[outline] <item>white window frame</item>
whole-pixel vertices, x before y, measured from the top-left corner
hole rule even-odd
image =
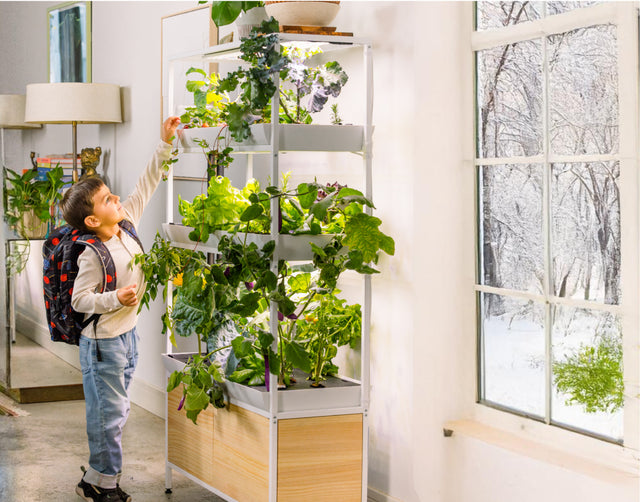
[[[623,447],[558,427],[548,427],[551,396],[546,397],[546,424],[479,403],[473,407],[475,419],[501,429],[526,434],[539,441],[596,456],[605,463],[609,459],[618,466],[622,460],[637,469],[640,430],[639,395],[640,346],[639,323],[640,301],[640,256],[639,208],[640,190],[638,139],[640,114],[638,95],[638,10],[636,2],[611,2],[583,8],[533,21],[497,29],[474,32],[471,37],[471,47],[473,52],[521,41],[543,39],[543,63],[546,67],[545,45],[547,36],[599,24],[616,24],[618,59],[619,139],[619,153],[612,155],[563,156],[550,154],[548,146],[547,77],[543,86],[543,142],[543,154],[532,157],[517,157],[493,159],[474,158],[474,173],[479,166],[515,163],[540,163],[546,166],[552,163],[594,161],[618,161],[620,166],[619,180],[621,223],[621,305],[614,305],[550,296],[550,287],[544,296],[478,284],[483,272],[477,269],[475,292],[495,293],[542,302],[548,311],[551,303],[611,312],[621,316],[623,335],[623,359],[625,387]],[[545,326],[547,361],[550,361],[551,327],[548,321]],[[547,363],[546,380],[547,395],[551,387],[551,369]],[[480,244],[476,245],[476,263],[480,263]],[[550,227],[544,222],[543,232],[549,237]],[[545,256],[545,269],[550,270],[549,257]],[[481,216],[476,202],[476,223]],[[478,313],[478,330],[482,329]],[[477,133],[474,123],[474,145]],[[478,366],[482,356],[478,350]],[[475,235],[477,244],[481,236]],[[474,67],[474,83],[477,76]]]

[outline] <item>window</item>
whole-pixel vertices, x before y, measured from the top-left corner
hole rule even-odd
[[[476,58],[476,157],[477,201],[478,395],[481,403],[619,443],[629,436],[629,402],[637,398],[624,391],[626,382],[637,382],[637,361],[623,350],[623,346],[637,347],[637,198],[636,117],[637,52],[628,41],[630,32],[637,37],[637,15],[632,8],[588,2],[477,2],[476,7],[477,30],[472,39]],[[622,73],[619,69],[631,61],[631,71]]]

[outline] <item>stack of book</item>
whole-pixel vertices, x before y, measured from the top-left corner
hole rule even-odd
[[[36,159],[38,173],[37,180],[46,180],[46,173],[52,168],[59,166],[63,167],[63,180],[65,183],[65,187],[70,186],[72,182],[73,160],[72,154],[52,154],[45,157],[40,157]],[[80,156],[78,156],[77,161],[78,170],[81,168]]]

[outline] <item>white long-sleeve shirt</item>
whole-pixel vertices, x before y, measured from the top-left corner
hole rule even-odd
[[[99,293],[103,280],[103,272],[98,256],[94,251],[85,249],[78,258],[78,272],[74,284],[71,302],[72,306],[76,311],[86,313],[85,319],[94,313],[101,314],[94,333],[93,322],[82,331],[83,335],[93,338],[109,338],[116,337],[130,330],[136,325],[138,305],[130,307],[123,306],[117,298],[117,291]],[[145,207],[151,198],[162,178],[162,162],[170,158],[171,145],[161,141],[138,181],[134,191],[122,204],[127,219],[137,227]],[[116,270],[116,289],[133,284],[137,284],[137,295],[139,302],[145,290],[144,275],[139,266],[132,266],[132,259],[137,254],[142,253],[142,250],[136,241],[123,230],[104,243],[112,256]]]

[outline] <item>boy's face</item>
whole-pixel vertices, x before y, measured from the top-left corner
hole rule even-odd
[[[111,193],[109,188],[105,185],[102,185],[100,189],[94,194],[93,199],[94,208],[92,216],[98,219],[101,226],[107,227],[115,225],[124,219],[125,215],[122,207],[120,203],[120,197]]]

